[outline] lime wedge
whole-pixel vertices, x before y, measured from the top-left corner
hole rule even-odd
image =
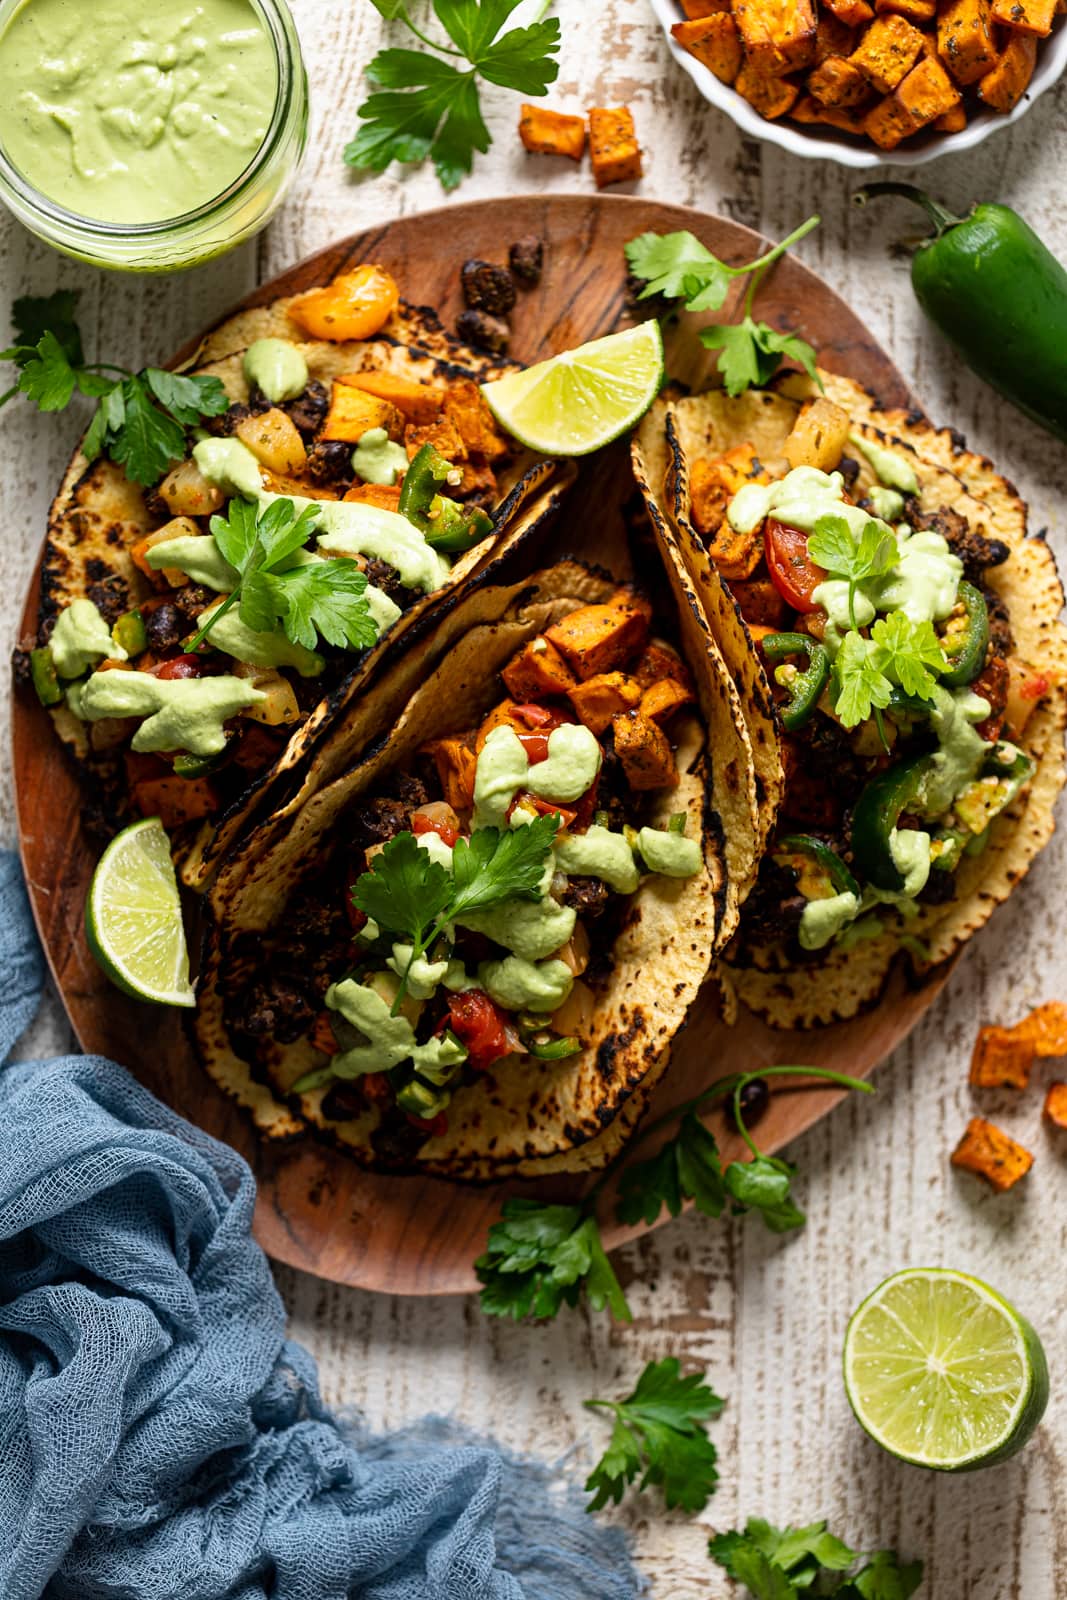
[[[499,424],[528,448],[553,456],[582,456],[597,450],[633,427],[649,408],[662,386],[664,375],[663,343],[658,322],[653,320],[585,344],[483,386],[484,395]]]
[[[872,1438],[900,1460],[943,1471],[961,1471],[987,1466],[1015,1454],[1028,1441],[1046,1408],[1049,1391],[1047,1363],[1039,1338],[1023,1317],[1001,1296],[979,1280],[954,1270],[908,1269],[888,1277],[857,1309],[850,1320],[844,1347],[844,1379],[849,1401],[859,1422]]]
[[[128,826],[108,845],[95,870],[86,904],[86,931],[90,949],[104,972],[119,988],[138,999],[163,1004],[190,1007],[196,1004],[189,978],[189,964],[178,889],[167,834],[158,818],[149,818]]]

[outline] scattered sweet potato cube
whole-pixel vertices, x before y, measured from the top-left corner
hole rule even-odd
[[[570,689],[568,696],[580,722],[597,736],[605,732],[616,714],[636,707],[642,700],[643,691],[635,679],[620,671],[614,671],[596,675]]]
[[[692,694],[681,682],[671,678],[664,678],[653,684],[643,691],[639,705],[641,715],[658,724],[665,722],[681,708],[692,701]]]
[[[983,1178],[997,1191],[1005,1192],[1026,1175],[1034,1161],[1030,1152],[993,1124],[982,1118],[973,1118],[952,1155],[951,1162],[956,1167],[970,1171]]]
[[[476,754],[464,740],[457,738],[441,738],[426,747],[426,751],[433,759],[445,801],[457,811],[469,810],[473,804],[476,763]]]
[[[816,23],[813,0],[733,0],[733,12],[745,48],[746,70],[758,77],[777,77],[813,65],[816,49]]]
[[[1054,1082],[1049,1085],[1044,1102],[1043,1111],[1044,1117],[1055,1126],[1061,1129],[1067,1130],[1067,1083],[1061,1082]]]
[[[937,10],[936,0],[874,0],[876,14],[897,14],[918,25],[923,25],[934,20]]]
[[[1051,32],[1053,20],[1059,9],[1057,0],[993,0],[992,11],[993,20],[1014,31],[1045,37]]]
[[[818,17],[816,32],[815,63],[819,64],[829,57],[841,57],[848,56],[856,45],[854,30],[829,12],[825,12]]]
[[[450,383],[444,397],[442,409],[444,418],[451,422],[468,452],[491,462],[499,459],[509,453],[509,443],[499,429],[478,384],[473,379],[456,379]]]
[[[466,461],[467,451],[460,434],[451,420],[441,416],[433,422],[423,426],[409,424],[404,431],[403,440],[409,459],[413,459],[423,445],[429,443],[449,462],[458,463]]]
[[[836,57],[829,57],[812,71],[807,80],[809,93],[821,104],[836,107],[857,105],[869,98],[871,90],[869,80],[863,71],[849,60]]]
[[[585,150],[587,134],[585,119],[580,116],[561,113],[524,102],[520,110],[519,133],[521,141],[528,152],[565,156],[575,161],[581,161]]]
[[[889,94],[903,81],[922,49],[923,37],[920,31],[904,18],[894,13],[877,17],[864,34],[859,45],[848,60],[863,72],[873,87],[881,94]]]
[[[973,1051],[969,1075],[971,1085],[978,1088],[1001,1087],[1024,1089],[1028,1086],[1034,1055],[1033,1044],[1018,1036],[1016,1030],[987,1025],[979,1030]]]
[[[786,603],[773,583],[768,578],[731,583],[731,592],[745,622],[750,626],[765,626],[771,631],[779,631],[787,620],[788,609]]]
[[[672,29],[672,34],[687,51],[709,68],[716,77],[728,84],[733,83],[741,66],[743,53],[740,35],[735,19],[727,9],[709,15],[701,20],[676,24]]]
[[[1006,114],[1013,110],[1024,94],[1030,83],[1036,62],[1037,38],[1033,35],[1019,32],[1010,36],[994,67],[981,78],[978,87],[979,98],[994,110]]]
[[[643,170],[641,149],[637,139],[633,116],[628,106],[610,108],[590,108],[589,115],[590,156],[594,175],[598,188],[640,178]]]
[[[1038,1007],[1016,1025],[1012,1031],[1025,1038],[1032,1043],[1036,1056],[1043,1058],[1067,1057],[1067,1003],[1052,1000]]]
[[[966,111],[961,101],[960,104],[936,119],[932,125],[936,131],[946,133],[954,133],[962,131],[967,125],[968,120]]]
[[[874,15],[872,7],[864,0],[826,0],[827,8],[834,18],[852,28],[859,27],[870,21]]]
[[[612,720],[615,751],[621,762],[625,778],[634,792],[677,786],[679,778],[670,744],[659,726],[637,711],[618,713]]]
[[[369,370],[339,376],[336,381],[340,384],[352,387],[391,403],[407,421],[422,425],[433,421],[440,412],[445,396],[444,388],[419,382],[403,377],[380,371]]]
[[[937,38],[938,53],[954,79],[961,84],[968,85],[978,80],[996,64],[996,53],[989,0],[950,0],[938,17]]]
[[[546,637],[559,651],[582,681],[623,666],[641,649],[647,636],[651,613],[648,602],[629,591],[621,590],[607,603],[581,607],[546,630]]]
[[[630,671],[643,690],[664,679],[672,679],[683,685],[688,691],[692,691],[692,679],[686,666],[676,651],[670,646],[657,640],[651,640]]]
[[[844,451],[852,421],[845,409],[821,396],[804,406],[782,448],[790,467],[808,466],[827,472],[835,470]]]
[[[689,20],[702,19],[717,13],[729,10],[729,0],[681,0],[682,9]]]
[[[544,696],[565,695],[575,686],[578,680],[556,648],[542,635],[526,644],[502,672],[502,677],[510,695],[519,701],[536,700]]]
[[[367,431],[383,427],[393,439],[401,439],[404,427],[403,418],[395,406],[389,401],[344,384],[333,383],[330,405],[320,436],[324,440],[357,443]]]

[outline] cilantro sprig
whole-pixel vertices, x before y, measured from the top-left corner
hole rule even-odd
[[[865,580],[884,575],[891,571],[899,559],[899,550],[895,536],[887,525],[873,518],[866,520],[857,541],[845,517],[828,514],[818,518],[808,540],[808,552],[812,560],[834,577],[847,580],[849,587],[849,613],[853,629],[857,628],[855,603],[858,585]]]
[[[110,363],[85,361],[82,335],[75,316],[76,292],[61,289],[49,297],[24,296],[13,303],[15,343],[0,353],[0,360],[13,362],[19,370],[18,381],[0,396],[0,407],[21,392],[44,413],[66,410],[77,392],[98,402],[81,449],[90,462],[104,453],[123,466],[133,483],[154,485],[173,463],[185,455],[188,429],[207,417],[221,415],[230,405],[221,381],[215,376],[185,376],[149,366],[136,373]]]
[[[718,1483],[717,1449],[706,1433],[706,1421],[719,1415],[724,1403],[697,1373],[682,1378],[678,1359],[671,1357],[646,1365],[633,1392],[622,1400],[589,1399],[584,1402],[586,1408],[608,1410],[615,1420],[608,1447],[585,1482],[586,1491],[594,1496],[586,1509],[591,1512],[621,1501],[626,1488],[640,1477],[639,1492],[650,1486],[661,1487],[666,1507],[695,1513],[703,1509]]]
[[[694,312],[720,309],[735,278],[751,275],[739,322],[710,325],[699,335],[705,347],[722,351],[717,362],[727,393],[735,398],[748,388],[767,384],[785,359],[795,360],[819,386],[815,349],[797,334],[779,331],[752,316],[754,299],[770,266],[821,222],[816,214],[762,256],[746,264],[731,266],[717,258],[688,230],[662,235],[648,232],[627,243],[626,255],[631,274],[646,284],[639,298],[659,297],[683,301],[685,309]]]
[[[435,55],[412,49],[388,48],[379,52],[364,70],[375,90],[356,112],[364,123],[343,154],[347,165],[381,172],[393,162],[418,163],[430,156],[442,186],[451,191],[472,168],[474,152],[486,153],[492,140],[480,104],[479,81],[539,98],[559,73],[560,23],[544,17],[552,0],[546,0],[532,24],[502,31],[521,0],[433,0],[433,10],[450,43],[435,41],[412,22],[406,0],[371,0],[386,21],[399,21]]]
[[[280,627],[292,642],[314,650],[320,635],[331,645],[359,650],[372,647],[379,635],[365,597],[367,578],[353,559],[334,558],[296,563],[313,532],[319,508],[307,505],[298,514],[291,499],[275,499],[262,512],[254,502],[235,497],[228,503],[226,516],[213,515],[209,527],[223,556],[238,575],[231,593],[204,620],[187,648],[193,652],[207,639],[220,619],[236,605],[242,623],[257,632],[271,632]]]
[[[647,1161],[625,1167],[619,1185],[615,1211],[621,1223],[654,1222],[665,1205],[674,1217],[690,1199],[704,1214],[718,1217],[728,1204],[734,1214],[757,1211],[772,1232],[784,1232],[802,1225],[805,1219],[790,1195],[794,1167],[760,1151],[745,1124],[741,1102],[747,1085],[759,1078],[801,1076],[868,1093],[874,1092],[870,1084],[833,1072],[809,1066],[777,1065],[723,1079],[640,1130],[629,1146],[606,1167],[579,1205],[547,1205],[528,1199],[505,1201],[501,1219],[490,1226],[486,1251],[475,1263],[483,1312],[516,1318],[555,1316],[563,1304],[578,1305],[584,1288],[594,1309],[610,1309],[616,1320],[632,1321],[630,1310],[605,1254],[596,1217],[597,1200],[636,1146],[676,1122],[679,1130]],[[734,1119],[753,1157],[723,1168],[715,1138],[698,1119],[697,1112],[718,1100],[730,1097]]]
[[[831,689],[836,717],[845,728],[852,728],[889,705],[896,688],[914,700],[931,701],[936,695],[937,675],[949,666],[934,627],[929,621],[913,622],[902,612],[895,612],[874,622],[869,640],[853,629],[846,634],[832,669]]]
[[[709,1554],[734,1580],[745,1585],[753,1600],[798,1600],[807,1595],[833,1596],[840,1600],[909,1600],[922,1583],[923,1562],[903,1563],[895,1551],[883,1550],[863,1555],[829,1532],[825,1520],[803,1528],[776,1528],[762,1518],[750,1518],[743,1529],[716,1534],[709,1542]],[[858,1570],[851,1571],[860,1560],[864,1563]]]
[[[401,936],[412,944],[412,954],[392,1008],[395,1014],[405,993],[411,967],[457,917],[514,899],[536,900],[559,820],[558,815],[550,814],[516,829],[476,828],[468,839],[458,838],[453,850],[451,871],[434,861],[409,831],[398,834],[375,857],[371,869],[360,876],[350,893],[353,905],[384,930]]]

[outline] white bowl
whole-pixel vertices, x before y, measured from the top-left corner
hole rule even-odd
[[[856,144],[830,128],[765,119],[738,92],[720,80],[702,63],[676,43],[670,33],[671,25],[684,19],[676,0],[649,0],[664,29],[672,53],[710,103],[728,114],[745,132],[772,143],[796,155],[811,159],[828,159],[856,169],[872,169],[885,166],[917,166],[944,154],[974,148],[996,130],[1010,126],[1024,115],[1037,97],[1057,81],[1067,66],[1067,26],[1058,26],[1049,38],[1039,41],[1037,64],[1028,91],[1012,112],[1005,114],[987,110],[972,115],[966,128],[959,133],[920,135],[889,152]]]

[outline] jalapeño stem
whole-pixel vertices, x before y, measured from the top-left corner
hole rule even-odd
[[[915,185],[894,181],[883,181],[867,184],[854,193],[853,199],[856,205],[863,208],[871,198],[889,195],[902,197],[921,207],[927,214],[934,226],[938,238],[950,228],[956,226],[964,220],[952,213]]]

